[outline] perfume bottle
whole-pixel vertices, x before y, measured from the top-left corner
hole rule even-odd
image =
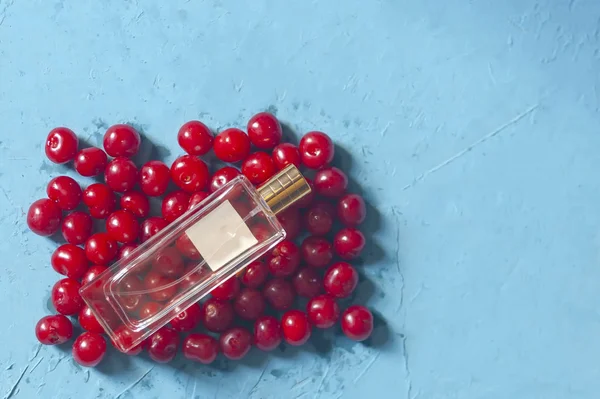
[[[234,276],[249,264],[264,255],[285,237],[285,232],[275,216],[311,191],[310,186],[294,165],[289,165],[257,189],[243,176],[238,176],[191,209],[118,262],[81,288],[80,294],[117,348],[124,352],[129,352],[187,308],[201,299],[221,283]],[[153,302],[152,306],[145,306],[149,302]]]

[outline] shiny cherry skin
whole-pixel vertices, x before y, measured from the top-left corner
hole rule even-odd
[[[302,257],[306,264],[312,267],[319,268],[325,267],[333,260],[333,246],[328,240],[322,237],[314,236],[308,236],[302,243],[300,251],[301,251]]]
[[[88,284],[92,281],[99,275],[108,269],[106,266],[102,265],[92,265],[86,272],[83,276],[81,282],[82,285]]]
[[[335,209],[333,205],[327,202],[322,201],[318,201],[307,209],[304,215],[304,224],[307,230],[312,234],[321,236],[327,234],[332,228],[335,216]]]
[[[140,171],[140,185],[142,192],[148,196],[160,196],[164,194],[168,187],[171,176],[169,167],[165,164],[163,162],[154,160],[148,162],[143,165]]]
[[[361,253],[364,248],[366,241],[364,236],[361,231],[355,228],[344,228],[335,235],[333,245],[335,250],[339,257],[345,260],[349,260],[357,258]]]
[[[350,227],[354,227],[362,223],[366,217],[366,205],[363,198],[357,194],[346,194],[338,201],[337,208],[337,214],[340,221],[345,225]]]
[[[107,347],[105,339],[101,334],[90,332],[84,332],[76,339],[73,345],[72,354],[75,361],[82,366],[87,367],[95,367],[103,360]]]
[[[192,194],[189,201],[188,205],[187,210],[189,210],[196,206],[198,204],[205,200],[209,195],[209,193],[202,191],[201,192],[197,192]]]
[[[140,229],[140,233],[139,237],[142,243],[146,241],[168,225],[168,222],[164,219],[160,217],[150,217],[142,222]]]
[[[58,176],[50,181],[47,187],[47,196],[52,200],[63,210],[69,211],[75,209],[80,204],[82,197],[82,190],[80,186],[73,178],[66,176]]]
[[[289,281],[277,278],[269,281],[263,286],[263,296],[272,307],[276,310],[282,311],[291,308],[294,302],[295,297],[295,293],[292,285]]]
[[[292,275],[296,270],[300,262],[300,252],[297,246],[291,240],[284,240],[275,246],[270,255],[268,263],[269,270],[271,274],[277,277],[286,277]]]
[[[87,177],[96,176],[104,172],[108,162],[107,154],[101,149],[96,147],[89,147],[78,152],[75,158],[74,165],[75,170],[82,176]]]
[[[169,194],[165,196],[162,202],[161,209],[163,218],[169,222],[176,220],[177,218],[185,213],[189,205],[190,199],[190,195],[183,190],[179,190]]]
[[[314,268],[303,268],[296,273],[293,278],[292,281],[294,288],[298,296],[309,298],[312,298],[318,295],[322,292],[322,287],[323,282],[321,277]]]
[[[299,234],[301,230],[300,212],[297,207],[291,207],[276,216],[286,232],[286,239],[290,240],[294,240]]]
[[[250,141],[256,147],[264,150],[273,148],[280,143],[282,136],[282,128],[276,117],[270,113],[266,112],[262,112],[253,116],[249,121],[247,125],[247,130]]]
[[[96,233],[88,239],[85,245],[85,252],[88,259],[95,264],[107,264],[117,257],[118,246],[115,240],[114,241],[108,233]]]
[[[326,272],[323,281],[323,285],[327,293],[333,297],[342,298],[348,297],[354,290],[358,284],[359,276],[355,268],[348,263],[344,262],[337,262],[330,267]]]
[[[206,164],[200,159],[194,156],[188,155],[183,155],[176,159],[173,163],[170,170],[171,177],[176,185],[183,190],[189,193],[191,193],[204,190],[208,185],[210,178],[210,173]]]
[[[138,132],[131,126],[123,124],[117,124],[108,128],[104,136],[103,143],[104,148],[107,154],[113,157],[130,157],[134,155],[138,152],[141,142],[141,138]]]
[[[73,326],[71,321],[65,316],[61,314],[57,315],[52,315],[41,318],[36,325],[35,330],[36,337],[41,344],[46,345],[59,345],[68,341],[73,335]]]
[[[140,218],[146,218],[150,211],[150,206],[148,198],[142,193],[138,191],[129,191],[123,195],[120,200],[121,208],[132,213],[135,217]]]
[[[200,156],[209,152],[212,147],[214,139],[213,134],[207,126],[201,122],[196,120],[192,120],[183,124],[178,133],[177,137],[178,143],[184,151],[193,156]]]
[[[62,212],[59,206],[55,202],[47,198],[46,198],[35,201],[30,207],[27,214],[27,224],[31,231],[41,236],[49,236],[55,233],[59,229],[61,224]]]
[[[317,131],[313,131],[305,134],[300,141],[299,149],[302,162],[307,168],[314,169],[320,169],[332,162],[335,151],[334,145],[330,137],[325,133]]]
[[[46,155],[51,162],[58,164],[63,164],[74,159],[78,148],[78,139],[73,131],[65,127],[58,127],[52,130],[51,130],[46,139],[45,150]]]
[[[319,295],[310,300],[307,305],[307,314],[311,325],[323,329],[332,327],[337,321],[340,315],[340,309],[335,299],[328,295]]]
[[[248,288],[243,288],[233,302],[233,306],[235,311],[240,318],[247,320],[254,320],[263,314],[266,306],[265,300],[260,291]]]
[[[178,314],[175,318],[171,320],[170,324],[173,329],[180,332],[186,332],[191,331],[201,322],[202,318],[202,310],[199,304],[193,304],[188,308]]]
[[[62,235],[68,243],[77,245],[82,244],[91,236],[93,228],[93,223],[91,218],[87,213],[79,211],[75,211],[64,217],[62,224]]]
[[[183,342],[183,354],[187,359],[204,364],[211,364],[216,358],[220,350],[219,342],[214,338],[206,334],[192,333],[185,338]]]
[[[343,333],[349,338],[355,341],[364,341],[370,336],[373,330],[373,315],[366,307],[358,305],[352,305],[343,312],[341,319],[341,325]]]
[[[345,173],[336,167],[332,167],[328,168],[322,169],[316,173],[313,183],[317,194],[330,198],[338,198],[345,194],[348,183],[348,179]]]
[[[150,318],[151,317],[157,314],[163,307],[163,305],[157,302],[155,302],[149,301],[151,302],[146,302],[142,304],[139,310],[139,314],[142,319]]]
[[[221,350],[224,356],[232,360],[238,360],[243,358],[251,349],[253,338],[252,334],[246,329],[239,327],[233,327],[220,335],[219,342]]]
[[[51,291],[51,302],[58,313],[69,316],[77,314],[83,308],[84,303],[79,293],[79,290],[81,286],[78,281],[70,278],[64,278],[55,283]]]
[[[123,325],[114,331],[115,336],[113,339],[112,344],[117,350],[130,356],[135,356],[139,354],[148,343],[149,339],[145,340],[141,344],[131,347],[135,341],[135,340],[139,338],[140,333],[132,331],[127,327]],[[129,348],[131,349],[124,349]]]
[[[183,279],[180,284],[182,292],[187,290],[192,287],[195,287],[199,284],[211,274],[210,268],[206,267],[201,267],[199,270],[197,267],[197,262],[192,262],[186,269],[183,276]]]
[[[177,239],[175,243],[176,248],[180,251],[182,255],[192,260],[200,260],[201,258],[200,254],[197,249],[189,238],[186,233],[182,233]]]
[[[105,184],[95,183],[86,188],[83,193],[83,203],[88,207],[90,215],[94,218],[103,219],[110,215],[116,208],[116,197],[112,189]]]
[[[148,349],[148,353],[151,359],[159,363],[168,363],[176,356],[179,343],[179,334],[174,329],[167,327],[163,327],[150,337],[150,343]]]
[[[79,324],[84,330],[95,333],[102,334],[104,333],[104,329],[98,321],[96,317],[92,312],[90,308],[86,304],[81,310],[78,316],[78,320]]]
[[[89,263],[84,250],[82,248],[72,244],[63,244],[55,250],[51,257],[51,265],[56,272],[76,280],[80,279],[88,269]]]
[[[216,171],[212,177],[209,187],[209,191],[212,193],[216,191],[236,177],[240,175],[240,171],[234,167],[230,166],[226,166]]]
[[[212,297],[221,300],[230,300],[234,298],[238,294],[240,290],[240,283],[238,279],[234,276],[224,281],[214,288],[211,292]]]
[[[106,230],[109,236],[115,241],[126,244],[136,241],[139,233],[139,224],[137,218],[131,213],[125,210],[119,210],[112,213],[106,220]]]
[[[185,263],[179,251],[176,247],[171,246],[161,249],[159,253],[154,258],[152,264],[153,270],[168,277],[177,278],[181,276],[185,269]]]
[[[118,287],[119,293],[127,294],[120,297],[120,305],[124,307],[127,311],[132,312],[137,312],[142,302],[143,298],[141,294],[130,294],[133,292],[137,292],[141,291],[145,288],[142,283],[136,275],[130,275],[127,275],[120,280]]]
[[[273,161],[275,166],[277,170],[283,170],[287,165],[292,164],[296,166],[296,167],[300,167],[301,163],[301,159],[299,149],[294,145],[290,143],[283,143],[278,145],[273,149],[272,156]]]
[[[254,326],[254,344],[260,349],[264,351],[271,351],[278,347],[282,340],[281,323],[274,316],[262,316],[255,321]]]
[[[297,310],[289,310],[283,316],[281,322],[282,335],[287,343],[294,346],[299,346],[304,344],[311,337],[311,326],[308,317],[304,312]]]
[[[255,185],[259,185],[265,182],[275,174],[276,170],[273,160],[266,152],[255,152],[247,157],[242,164],[242,173]]]
[[[149,291],[148,295],[152,300],[160,302],[165,302],[173,298],[177,294],[178,286],[172,284],[175,280],[151,269],[146,275],[143,282],[144,288]]]
[[[216,136],[213,146],[214,153],[220,161],[232,163],[239,162],[246,158],[250,154],[251,143],[247,134],[241,130],[236,128],[230,128],[223,131]]]
[[[202,304],[202,323],[206,329],[212,332],[221,332],[230,327],[234,320],[234,311],[232,305],[229,301],[221,301],[215,298],[210,298]]]
[[[316,195],[315,192],[314,185],[311,179],[306,176],[304,176],[305,179],[311,190],[310,192],[300,199],[295,203],[298,208],[305,208],[311,205],[314,201]]]
[[[266,224],[261,222],[257,222],[259,223],[253,224],[250,228],[251,232],[258,241],[259,242],[263,242],[269,238],[272,234],[272,228]]]
[[[249,264],[244,271],[241,277],[241,281],[246,287],[253,288],[259,288],[266,280],[268,276],[268,268],[262,261],[258,260]]]
[[[118,157],[109,162],[105,170],[105,182],[113,191],[120,192],[125,192],[132,189],[137,182],[138,176],[138,170],[134,163],[128,158],[122,157]]]

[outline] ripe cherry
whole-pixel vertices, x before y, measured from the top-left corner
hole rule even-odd
[[[136,275],[129,274],[122,278],[117,285],[113,285],[119,299],[119,305],[130,312],[137,312],[142,302],[142,295],[137,293],[145,288],[142,283]]]
[[[249,351],[251,347],[253,339],[252,334],[245,329],[240,327],[235,327],[221,334],[219,341],[221,350],[225,357],[232,360],[238,360],[244,357]]]
[[[168,277],[176,278],[181,276],[183,274],[185,267],[184,260],[180,254],[179,250],[175,247],[172,246],[161,249],[158,254],[154,258],[152,264],[153,270]]]
[[[246,286],[250,288],[257,288],[261,286],[266,280],[268,275],[268,269],[266,265],[261,261],[257,260],[249,264],[244,271],[241,278],[242,283]]]
[[[137,181],[138,175],[138,170],[134,163],[128,158],[122,157],[118,157],[109,162],[105,171],[105,182],[111,189],[117,192],[125,192],[134,188]]]
[[[254,185],[260,185],[275,174],[276,170],[273,160],[266,152],[255,152],[247,157],[242,164],[242,172]]]
[[[277,277],[286,277],[292,275],[297,268],[300,262],[300,252],[297,246],[291,241],[285,240],[281,242],[272,250],[268,263],[269,270],[271,274]]]
[[[233,303],[234,310],[240,318],[247,320],[254,320],[263,314],[266,305],[265,300],[261,293],[256,290],[248,288],[244,288],[235,299]]]
[[[286,239],[290,240],[294,240],[299,234],[301,229],[300,216],[300,210],[296,207],[291,207],[276,216],[286,232]]]
[[[106,220],[106,230],[109,236],[115,241],[125,244],[134,242],[137,238],[139,233],[139,224],[135,216],[131,213],[125,210],[119,210],[112,213]]]
[[[189,210],[196,206],[198,204],[205,200],[209,195],[209,193],[201,191],[202,192],[197,192],[192,194],[189,201],[188,205],[187,210]]]
[[[192,262],[186,269],[183,276],[183,280],[181,282],[181,292],[184,292],[188,290],[193,287],[195,287],[206,279],[211,273],[210,269],[207,267],[202,267],[198,268],[196,262]]]
[[[299,149],[302,161],[302,162],[307,168],[314,169],[319,169],[330,163],[333,159],[335,150],[334,145],[329,136],[322,132],[317,131],[313,131],[304,135],[300,142]]]
[[[221,301],[215,298],[211,298],[202,304],[202,322],[206,329],[213,332],[221,332],[230,327],[234,319],[234,311],[230,302],[226,301]]]
[[[263,351],[270,351],[278,347],[282,340],[281,324],[274,316],[262,316],[255,321],[254,328],[254,341],[256,346]]]
[[[139,332],[135,332],[131,330],[124,325],[116,329],[114,333],[115,336],[113,337],[112,344],[117,350],[130,356],[135,356],[139,354],[148,343],[149,339],[143,341],[140,344],[133,346],[134,342],[141,337]]]
[[[50,181],[47,187],[47,196],[52,200],[63,210],[69,211],[75,209],[81,201],[82,197],[82,191],[80,186],[73,178],[66,176],[58,176]]]
[[[215,172],[212,178],[210,183],[209,190],[212,193],[216,191],[223,186],[236,177],[240,175],[240,171],[234,167],[230,166],[225,166]]]
[[[331,230],[334,221],[335,209],[331,203],[320,201],[315,203],[310,207],[307,210],[304,216],[304,223],[308,231],[312,234],[321,236],[326,234]]]
[[[216,136],[213,146],[214,153],[221,161],[233,163],[241,161],[247,157],[250,151],[251,144],[248,136],[242,130],[235,128],[230,128],[223,131]]]
[[[330,267],[325,274],[323,281],[324,288],[328,294],[338,298],[346,298],[352,293],[358,284],[359,276],[356,270],[349,263],[343,262],[337,262]]]
[[[318,195],[331,198],[339,198],[346,192],[348,181],[346,174],[336,167],[331,167],[329,168],[319,170],[315,176],[313,184]]]
[[[187,359],[204,364],[211,364],[217,357],[219,350],[219,342],[214,338],[208,335],[196,333],[191,333],[183,340],[183,354]]]
[[[290,164],[300,167],[301,161],[300,153],[298,147],[290,143],[283,143],[278,145],[273,149],[272,158],[274,163],[277,170],[281,170]]]
[[[192,260],[198,260],[201,258],[200,254],[197,249],[189,238],[186,233],[182,233],[176,240],[175,244],[178,250],[186,257]]]
[[[180,129],[177,136],[178,143],[184,151],[186,151],[189,155],[200,156],[205,154],[211,149],[214,138],[212,133],[208,127],[200,121],[193,120],[184,124]]]
[[[148,293],[149,297],[158,302],[164,302],[173,298],[176,294],[178,290],[178,285],[173,284],[175,280],[151,269],[146,275],[143,282],[144,288],[149,291]]]
[[[92,219],[87,213],[79,211],[74,211],[65,217],[62,223],[62,232],[63,236],[68,243],[77,245],[82,244],[90,237],[93,227]]]
[[[35,333],[39,342],[45,345],[58,345],[67,342],[73,336],[73,326],[70,320],[65,315],[60,314],[56,315],[46,316],[39,320],[35,328]]]
[[[30,207],[27,214],[27,223],[29,228],[36,234],[43,236],[49,236],[55,233],[59,229],[62,216],[61,208],[53,201],[44,197],[44,199],[40,199],[34,202]]]
[[[249,138],[253,145],[260,149],[272,149],[281,141],[282,135],[282,128],[279,122],[275,116],[267,112],[262,112],[253,116],[248,122],[247,129]]]
[[[230,300],[234,298],[238,294],[240,290],[240,283],[238,279],[234,276],[222,282],[211,291],[212,297],[221,300]]]
[[[118,248],[116,241],[111,238],[108,233],[96,233],[88,239],[85,245],[85,252],[88,259],[95,264],[108,264],[117,256]]]
[[[263,295],[269,304],[276,310],[281,310],[279,311],[290,309],[294,302],[295,296],[292,284],[288,281],[277,278],[267,282],[263,289]]]
[[[301,249],[302,258],[309,266],[317,268],[322,268],[328,265],[333,258],[333,250],[332,245],[326,238],[315,236],[309,236],[302,242]]]
[[[92,265],[86,272],[83,276],[82,279],[81,284],[84,285],[89,283],[92,281],[99,275],[108,269],[106,266],[100,265]]]
[[[331,296],[325,295],[320,295],[311,299],[307,305],[307,314],[311,324],[318,328],[331,328],[336,322],[340,315],[340,310],[338,304]]]
[[[138,152],[141,142],[141,138],[138,132],[131,126],[123,124],[119,124],[109,127],[104,136],[103,143],[104,148],[109,155],[113,157],[130,157],[134,155]]]
[[[311,268],[305,268],[298,271],[292,280],[294,288],[297,294],[297,295],[308,298],[312,298],[318,295],[322,292],[322,279],[315,269]]]
[[[78,152],[75,158],[74,165],[75,169],[81,176],[88,177],[96,176],[104,172],[108,162],[107,154],[102,149],[95,147],[89,147]]]
[[[341,259],[348,260],[354,259],[359,256],[364,248],[366,240],[362,232],[355,228],[344,228],[335,235],[333,244],[336,252]]]
[[[142,222],[140,229],[140,234],[139,236],[142,243],[146,241],[168,225],[167,221],[160,217],[151,217]]]
[[[341,222],[347,226],[353,227],[358,225],[363,222],[366,217],[366,206],[362,196],[355,194],[348,194],[339,199],[337,206],[337,214]]]
[[[106,352],[106,342],[104,338],[101,334],[90,332],[84,332],[74,342],[72,350],[72,354],[75,361],[79,364],[85,367],[95,367],[101,362]]]
[[[116,209],[116,197],[113,191],[106,185],[98,183],[94,183],[86,188],[83,193],[83,203],[88,207],[90,215],[95,218],[100,219],[106,218],[108,216]]]
[[[173,221],[185,213],[188,208],[190,200],[190,195],[183,190],[179,190],[166,195],[163,200],[161,206],[162,214],[163,218],[169,222]]]
[[[78,139],[73,131],[65,127],[57,127],[48,134],[45,146],[45,153],[49,160],[57,164],[62,164],[73,160],[78,148]]]
[[[65,244],[58,247],[51,256],[51,264],[54,270],[58,273],[77,280],[83,276],[87,270],[89,265],[85,252],[82,248],[72,244]]]
[[[104,329],[98,321],[96,317],[88,306],[84,306],[79,313],[78,320],[80,325],[84,330],[95,333],[102,334],[104,333]]]
[[[83,308],[84,303],[79,293],[80,285],[76,280],[70,278],[60,279],[57,283],[55,283],[51,291],[51,300],[53,305],[57,312],[66,315],[75,315]]]
[[[159,363],[168,363],[175,357],[179,343],[179,335],[174,329],[167,327],[163,327],[150,337],[150,343],[148,349],[148,353],[151,359]]]
[[[176,185],[183,190],[190,193],[203,190],[207,187],[210,177],[210,173],[206,164],[200,159],[194,156],[188,155],[183,155],[175,160],[170,169],[171,177]]]
[[[163,307],[161,303],[155,302],[149,301],[151,302],[146,302],[142,304],[139,310],[139,312],[140,318],[145,319],[152,317],[158,313]]]
[[[343,333],[349,338],[356,341],[362,341],[368,338],[371,334],[373,330],[373,315],[366,307],[358,305],[353,305],[344,310],[341,320],[341,325]]]
[[[298,310],[290,310],[283,315],[281,322],[281,328],[283,336],[286,342],[294,346],[298,346],[302,345],[310,338],[311,332],[311,326],[308,317],[305,313]]]
[[[132,213],[135,217],[140,218],[144,218],[148,216],[150,210],[150,206],[148,198],[142,193],[138,191],[129,191],[123,195],[120,200],[121,208]]]
[[[140,186],[144,194],[148,196],[161,196],[166,192],[170,179],[170,171],[168,166],[162,162],[154,160],[156,161],[149,161],[143,165],[140,171]]]
[[[172,319],[170,323],[173,329],[180,332],[192,331],[200,322],[202,318],[202,310],[199,304],[193,304],[188,308],[180,313]]]

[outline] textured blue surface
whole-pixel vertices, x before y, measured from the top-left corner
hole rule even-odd
[[[0,255],[3,260],[0,275],[0,394],[7,398],[245,398],[517,398],[597,398],[600,391],[600,251],[600,112],[600,3],[595,0],[417,0],[343,1],[85,1],[0,0]],[[334,331],[315,337],[306,348],[264,355],[254,350],[249,358],[235,365],[222,361],[210,368],[177,361],[170,365],[154,365],[146,358],[129,358],[111,353],[99,369],[84,370],[73,363],[66,349],[37,347],[32,326],[47,310],[48,291],[57,277],[48,264],[55,243],[28,233],[23,212],[34,199],[44,196],[46,182],[65,170],[44,161],[42,143],[49,128],[66,124],[92,144],[98,144],[107,123],[135,122],[155,145],[156,155],[170,162],[180,153],[174,133],[182,122],[198,117],[214,128],[244,126],[248,116],[265,108],[273,111],[298,134],[316,128],[328,132],[338,144],[339,157],[372,207],[366,230],[371,245],[360,267],[365,277],[356,295],[378,313],[378,326],[370,344],[353,344]],[[149,156],[153,149],[146,144],[143,155]]]

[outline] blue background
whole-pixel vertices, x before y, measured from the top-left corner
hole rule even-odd
[[[597,398],[600,391],[600,211],[600,3],[595,0],[518,0],[240,1],[126,1],[0,0],[0,320],[0,396],[19,398],[234,398]],[[175,139],[181,123],[198,117],[213,128],[243,127],[254,112],[270,109],[298,135],[314,128],[330,133],[338,145],[338,160],[351,174],[353,188],[363,193],[371,208],[365,229],[370,245],[359,265],[364,277],[354,300],[368,304],[378,314],[374,337],[366,344],[352,343],[333,330],[316,336],[307,347],[264,355],[255,350],[241,363],[220,362],[210,368],[178,360],[169,365],[154,365],[146,358],[129,358],[111,353],[98,369],[85,370],[73,364],[67,348],[38,347],[32,327],[48,310],[48,293],[57,276],[48,264],[55,243],[27,231],[24,213],[32,201],[45,195],[46,181],[66,170],[49,163],[42,154],[45,135],[54,126],[66,124],[92,145],[99,144],[107,124],[132,122],[147,135],[142,155],[172,161],[180,152]]]

